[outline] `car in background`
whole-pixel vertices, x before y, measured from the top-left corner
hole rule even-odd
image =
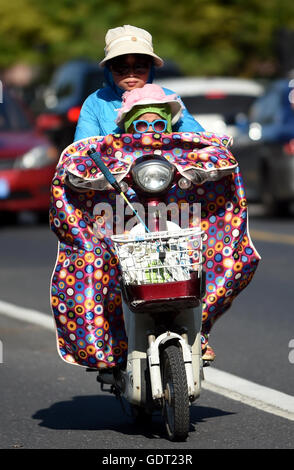
[[[43,96],[43,109],[37,119],[38,127],[44,131],[56,145],[60,152],[74,140],[74,135],[82,104],[89,94],[102,87],[104,79],[103,69],[99,68],[98,63],[94,63],[86,60],[75,60],[64,63],[56,69],[48,86],[45,90]]]
[[[226,77],[182,77],[180,78],[155,80],[159,85],[172,90],[180,96],[188,110],[203,127],[206,131],[218,134],[227,134],[233,137],[237,137],[247,125],[247,114],[250,107],[256,99],[263,93],[264,89],[263,85],[256,80]]]
[[[235,155],[240,165],[245,184],[246,192],[248,200],[261,201],[267,215],[290,215],[291,207],[294,202],[294,80],[279,79],[271,82],[261,97],[256,100],[249,111],[249,119],[247,132],[242,135],[235,144]]]
[[[50,199],[50,187],[58,158],[58,153],[56,148],[47,137],[41,134],[36,127],[30,116],[19,101],[4,86],[3,95],[3,101],[0,105],[0,199],[1,225],[5,224],[6,220],[10,219],[12,214],[17,214],[23,211],[33,211],[39,215],[48,214]]]
[[[103,86],[104,82],[104,69],[98,66],[98,62],[80,59],[67,62],[56,69],[49,84],[44,93],[43,99],[44,103],[43,110],[38,119],[38,126],[44,130],[56,144],[60,151],[73,142],[75,130],[82,105],[85,99],[92,93]],[[166,61],[164,66],[155,70],[155,75],[158,79],[170,76],[180,76],[181,72],[177,65],[171,61]]]

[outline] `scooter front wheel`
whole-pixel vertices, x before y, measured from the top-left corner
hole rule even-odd
[[[169,439],[175,441],[182,441],[186,439],[188,435],[190,424],[189,402],[188,391],[185,369],[181,347],[174,344],[166,346],[162,353],[162,369],[162,380],[164,395],[164,408],[163,408],[165,423]]]

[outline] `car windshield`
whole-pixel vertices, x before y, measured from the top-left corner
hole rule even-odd
[[[59,101],[64,98],[66,98],[70,96],[74,93],[75,89],[75,83],[69,81],[69,82],[62,83],[61,85],[56,87],[56,97],[58,101]]]
[[[247,114],[250,107],[257,97],[249,95],[230,95],[212,92],[205,95],[191,96],[182,96],[182,99],[185,105],[191,114],[219,114],[227,116],[234,116],[239,113]]]
[[[102,87],[104,78],[104,71],[97,66],[91,63],[86,63],[82,61],[68,63],[58,69],[54,74],[50,85],[45,93],[45,103],[47,108],[62,113],[67,111],[71,107],[81,105],[86,98],[93,92]]]
[[[29,120],[25,114],[23,110],[16,100],[7,93],[3,93],[3,101],[0,105],[0,132],[26,130],[31,128],[31,124]]]
[[[93,71],[86,73],[85,78],[81,92],[81,101],[85,100],[87,96],[103,86],[103,82],[104,78],[100,71],[96,72],[97,71]],[[77,85],[74,81],[69,81],[62,83],[56,87],[56,97],[59,103],[63,99],[71,96],[76,93]]]

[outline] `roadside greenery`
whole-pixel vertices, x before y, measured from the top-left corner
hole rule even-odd
[[[294,29],[294,2],[285,0],[214,0],[51,0],[0,0],[0,67],[5,68],[19,61],[51,68],[71,58],[82,57],[93,59],[103,58],[104,37],[107,29],[125,24],[132,24],[146,29],[151,32],[156,52],[162,56],[177,62],[185,74],[209,75],[213,74],[250,76],[255,74],[267,64],[275,64],[278,58],[276,48],[278,32],[283,28]]]

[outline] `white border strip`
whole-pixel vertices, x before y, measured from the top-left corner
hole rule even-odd
[[[294,421],[294,397],[278,391],[257,384],[226,372],[221,371],[212,367],[208,367],[204,369],[204,375],[205,379],[202,383],[202,388],[224,396],[230,399],[238,401],[250,406],[275,415]],[[34,310],[16,306],[16,305],[0,300],[0,314],[22,321],[35,324],[50,330],[55,331],[54,320],[52,316]]]
[[[204,368],[204,375],[205,379],[202,384],[202,388],[222,395],[226,397],[243,403],[269,413],[294,421],[294,397],[267,387],[255,383],[226,372],[218,370],[213,367]]]
[[[54,330],[54,321],[52,316],[47,315],[38,311],[17,306],[13,304],[0,300],[0,314],[8,316],[22,321],[39,325],[47,329]]]

